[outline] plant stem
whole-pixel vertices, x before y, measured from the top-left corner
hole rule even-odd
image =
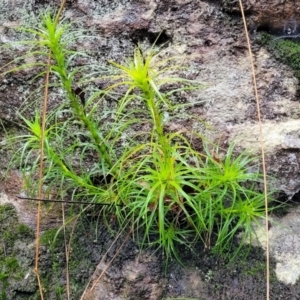
[[[75,112],[77,116],[84,124],[91,134],[94,141],[96,147],[101,156],[101,160],[107,164],[110,168],[112,165],[108,152],[108,149],[105,143],[93,121],[91,120],[85,115],[84,110],[79,103],[77,97],[73,91],[72,86],[72,76],[67,76],[66,63],[65,50],[63,45],[60,40],[61,36],[58,31],[56,23],[52,24],[49,16],[47,21],[51,23],[47,23],[48,32],[49,32],[47,45],[52,53],[52,57],[57,65],[51,65],[51,70],[55,71],[58,75],[61,81],[63,89],[64,89],[67,95],[71,105]]]
[[[162,150],[164,155],[165,160],[168,154],[167,148],[166,137],[164,134],[163,126],[160,113],[157,104],[155,100],[155,92],[149,83],[148,81],[145,87],[144,85],[143,93],[144,98],[147,100],[148,110],[149,108],[154,123],[154,127]]]

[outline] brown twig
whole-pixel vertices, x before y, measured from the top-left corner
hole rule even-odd
[[[266,299],[269,300],[270,298],[270,285],[269,254],[269,249],[268,218],[268,207],[267,184],[266,167],[265,158],[264,143],[262,126],[260,108],[260,103],[258,94],[254,63],[250,40],[248,32],[247,27],[243,6],[241,0],[239,0],[240,7],[242,15],[247,42],[249,51],[249,55],[251,64],[253,81],[256,101],[258,118],[260,137],[261,150],[262,160],[263,175],[264,187],[265,205],[266,231]]]
[[[51,54],[49,53],[47,61],[47,66],[45,82],[44,98],[42,111],[41,132],[40,156],[39,173],[38,198],[42,198],[43,178],[43,171],[44,149],[45,127],[46,113],[47,109],[48,91],[49,80],[50,72]],[[40,225],[41,205],[41,201],[38,201],[37,215],[36,232],[35,265],[34,271],[35,271],[37,277],[41,300],[44,300],[42,287],[41,283],[38,269],[39,255],[39,243]]]
[[[43,101],[42,109],[41,130],[40,154],[39,172],[38,189],[38,198],[42,198],[43,180],[43,170],[44,152],[45,130],[46,119],[47,107],[48,98],[49,84],[50,71],[51,59],[51,51],[49,51],[47,62],[46,72],[45,79],[45,85]],[[35,258],[35,266],[34,270],[37,277],[40,295],[42,300],[44,300],[42,287],[38,269],[39,261],[39,241],[40,229],[41,207],[41,201],[38,201],[37,215],[36,232]],[[60,8],[56,16],[55,24],[57,24],[62,11],[65,4],[66,0],[62,0]]]
[[[69,260],[71,248],[71,243],[77,221],[79,216],[76,217],[74,223],[73,227],[72,225],[72,230],[70,235],[68,244],[67,245],[66,238],[66,232],[65,227],[66,229],[65,214],[64,205],[62,202],[62,213],[63,221],[64,239],[65,245],[66,263],[66,287],[67,299],[70,300],[70,289],[69,270]]]

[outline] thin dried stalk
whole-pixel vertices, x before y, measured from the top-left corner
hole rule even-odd
[[[48,96],[49,80],[50,72],[51,56],[51,52],[49,51],[47,62],[45,81],[45,85],[43,103],[42,109],[41,130],[40,156],[39,170],[38,191],[38,199],[43,197],[42,193],[43,185],[43,169],[44,151],[45,129],[47,109]],[[36,233],[35,262],[35,266],[34,270],[37,277],[40,295],[42,300],[44,300],[43,291],[39,274],[38,265],[39,267],[39,240],[40,230],[41,208],[41,201],[38,202],[37,214]],[[66,1],[67,0],[62,0],[60,8],[55,19],[56,25],[58,21]]]
[[[249,36],[243,6],[241,0],[239,0],[240,7],[242,15],[247,42],[249,51],[249,55],[252,71],[253,82],[255,94],[257,109],[258,119],[260,134],[261,153],[262,157],[263,178],[264,184],[265,207],[266,235],[266,299],[269,300],[270,298],[270,279],[269,256],[269,238],[268,229],[269,231],[268,224],[268,207],[267,184],[266,167],[265,158],[264,143],[262,127],[260,108],[260,102],[258,94],[254,63],[253,58]]]

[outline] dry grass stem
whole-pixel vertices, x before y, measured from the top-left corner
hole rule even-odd
[[[265,215],[266,229],[265,227],[266,235],[266,299],[269,300],[270,296],[270,281],[269,258],[269,251],[268,218],[268,205],[267,184],[267,180],[266,167],[265,158],[264,143],[262,127],[260,108],[260,102],[258,94],[254,63],[251,47],[250,39],[248,34],[247,25],[243,8],[242,2],[243,1],[239,0],[244,26],[249,52],[250,61],[252,70],[253,83],[254,87],[256,101],[257,109],[258,119],[260,134],[261,151],[262,159],[263,177],[264,185],[265,207]]]
[[[45,78],[45,83],[43,103],[42,108],[41,131],[40,153],[39,172],[38,196],[39,199],[43,198],[42,192],[43,186],[43,171],[44,151],[45,131],[46,119],[47,109],[48,95],[49,81],[50,73],[51,55],[51,51],[49,51],[47,62],[47,66]],[[34,270],[37,277],[41,300],[44,300],[43,294],[43,290],[40,279],[38,267],[39,263],[39,240],[40,230],[41,208],[41,201],[38,201],[37,215],[36,230],[36,237],[35,260],[35,266]],[[58,21],[66,1],[67,0],[62,0],[60,8],[57,14],[55,22],[57,23]]]

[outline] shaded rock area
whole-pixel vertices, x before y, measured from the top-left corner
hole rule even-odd
[[[299,29],[300,19],[300,6],[298,1],[294,0],[284,1],[286,0],[270,1],[265,0],[259,1],[246,0],[242,1],[244,10],[246,15],[249,16],[249,25],[252,30],[261,31],[259,30],[267,31],[275,35],[295,35],[300,33]],[[225,11],[231,14],[240,14],[240,6],[239,1],[235,0],[221,0],[221,5]]]
[[[121,61],[132,55],[133,50],[138,43],[143,49],[150,48],[158,36],[156,43],[162,48],[161,57],[176,56],[179,63],[188,67],[179,75],[205,83],[205,89],[187,94],[179,93],[173,100],[178,103],[195,103],[191,108],[182,111],[182,116],[195,116],[209,124],[179,118],[168,124],[169,129],[194,130],[225,146],[235,141],[241,150],[246,148],[260,155],[259,131],[248,50],[238,1],[159,0],[113,0],[87,1],[75,0],[67,2],[63,15],[78,28],[83,28],[83,33],[94,38],[80,39],[76,44],[76,49],[86,51],[92,58],[79,60],[78,64],[92,63],[106,66],[108,60]],[[87,218],[74,235],[74,244],[72,261],[77,263],[70,268],[72,299],[79,299],[90,278],[90,288],[95,282],[95,288],[84,299],[173,299],[177,297],[186,297],[198,299],[265,299],[264,260],[263,251],[253,248],[246,262],[241,256],[235,267],[228,267],[226,260],[216,259],[211,253],[204,253],[201,247],[192,255],[186,248],[182,250],[185,269],[172,262],[168,274],[164,274],[163,258],[150,252],[142,252],[128,239],[116,259],[109,265],[126,234],[108,251],[113,239],[103,224]],[[295,199],[300,191],[299,165],[300,161],[300,123],[299,82],[294,70],[277,59],[268,49],[258,42],[260,33],[264,31],[276,36],[296,37],[300,32],[300,7],[297,0],[282,0],[265,1],[243,0],[253,48],[263,124],[268,174],[275,176],[274,186],[280,189],[283,199]],[[27,115],[34,115],[34,109],[24,109],[38,107],[42,97],[43,78],[33,80],[38,72],[29,65],[36,60],[32,57],[24,57],[24,62],[29,64],[28,68],[0,77],[0,119],[6,130],[0,130],[0,169],[4,171],[13,152],[7,150],[6,134],[22,134],[21,120],[18,115],[18,110]],[[49,6],[58,7],[60,1],[16,0],[3,2],[0,7],[0,39],[1,51],[0,60],[1,72],[17,66],[12,60],[25,54],[26,46],[14,42],[26,38],[26,33],[14,30],[24,24],[34,26],[38,23],[38,12]],[[1,240],[1,254],[4,260],[23,255],[32,257],[24,263],[19,286],[5,279],[14,271],[0,264],[0,295],[7,295],[7,299],[38,299],[36,283],[26,284],[33,276],[33,250],[19,250],[31,247],[34,240],[32,232],[26,241],[14,241],[9,249],[6,240]],[[65,270],[56,267],[65,267],[64,246],[58,243],[50,252],[47,243],[41,249],[41,274],[47,284],[48,299],[65,299]],[[35,204],[28,205],[13,197],[22,191],[22,182],[17,173],[12,173],[6,186],[1,186],[1,204],[12,203],[19,215],[18,220],[31,230],[35,228]],[[298,299],[299,283],[292,286],[278,282],[272,270],[272,299]],[[60,208],[55,207],[42,225],[42,232],[61,226]],[[49,110],[60,104],[61,96],[50,89]],[[1,231],[10,226],[6,219],[0,219]],[[83,232],[93,235],[97,225],[100,236],[87,238]],[[107,270],[97,284],[97,279],[106,268]],[[279,268],[274,260],[271,266]],[[278,251],[274,245],[274,257]],[[28,285],[29,291],[22,288]],[[296,279],[287,283],[296,283]]]
[[[70,299],[99,299],[107,300],[130,299],[134,300],[145,299],[204,299],[208,300],[221,299],[265,299],[265,260],[264,251],[260,248],[244,246],[234,260],[230,263],[230,255],[226,258],[220,258],[204,250],[201,244],[195,246],[193,250],[181,247],[180,251],[183,267],[174,261],[170,261],[167,270],[161,253],[153,253],[151,249],[141,251],[125,232],[115,239],[119,229],[112,224],[109,231],[106,224],[99,220],[99,211],[91,209],[88,213],[70,223],[66,228],[65,239],[62,228],[58,233],[58,227],[50,227],[42,232],[40,242],[40,257],[39,270],[46,299],[67,299],[65,289],[67,283],[65,251],[65,240],[70,250],[68,267],[70,282]],[[19,223],[16,211],[12,204],[2,204],[0,208],[0,230],[6,234],[0,234],[0,295],[6,299],[40,299],[34,271],[34,232],[25,224]],[[300,289],[298,284],[292,285],[279,282],[275,271],[280,265],[271,259],[271,299],[297,299]],[[1,193],[0,200],[10,198],[7,194]],[[27,203],[27,211],[35,204]],[[295,248],[290,244],[291,249],[295,252]]]
[[[300,261],[299,252],[300,234],[298,229],[299,227],[299,207],[295,206],[292,211],[285,216],[280,218],[277,216],[272,216],[270,223],[269,237],[270,241],[270,253],[276,260],[276,270],[277,278],[284,283],[294,285],[298,281],[300,274]],[[262,247],[265,248],[266,242],[266,236],[261,227],[255,230],[258,238],[256,242]]]

